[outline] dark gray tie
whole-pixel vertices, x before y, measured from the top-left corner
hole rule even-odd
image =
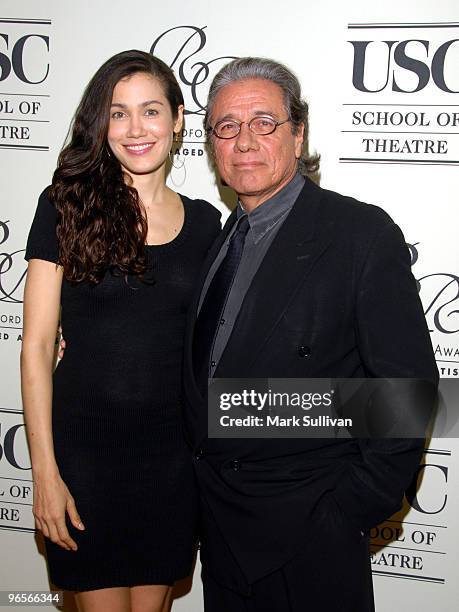
[[[218,326],[240,262],[246,237],[249,227],[248,217],[245,215],[238,220],[238,224],[230,239],[227,252],[211,281],[201,307],[195,326],[193,340],[193,360],[195,379],[202,384],[208,379],[210,358]]]

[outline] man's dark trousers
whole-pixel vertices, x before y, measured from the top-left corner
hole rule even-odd
[[[203,513],[208,528],[202,532],[201,559],[203,566],[202,577],[204,589],[204,612],[320,612],[324,610],[340,612],[374,612],[373,588],[370,564],[369,537],[348,524],[336,506],[321,516],[314,516],[315,532],[305,543],[301,551],[279,569],[250,585],[244,593],[236,586],[224,586],[212,574],[213,563],[206,555],[206,542],[212,541],[212,548],[218,547],[221,556],[225,556],[226,567],[231,567],[230,574],[238,576],[242,584],[245,579],[209,512]]]

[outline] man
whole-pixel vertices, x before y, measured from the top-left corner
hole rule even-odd
[[[201,549],[206,612],[368,612],[374,609],[369,554],[368,530],[397,510],[422,454],[423,440],[315,439],[218,439],[207,436],[207,378],[290,378],[411,377],[437,382],[437,372],[424,316],[410,268],[409,256],[401,231],[383,210],[322,189],[300,173],[317,171],[318,160],[303,155],[303,144],[307,139],[307,109],[296,77],[285,67],[270,60],[241,57],[221,69],[211,85],[206,120],[209,142],[220,177],[239,194],[239,203],[210,253],[191,310],[185,348],[184,380],[186,432],[192,448],[202,504]]]

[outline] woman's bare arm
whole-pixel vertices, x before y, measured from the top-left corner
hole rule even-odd
[[[52,372],[54,367],[56,330],[58,325],[60,298],[62,279],[62,268],[50,262],[37,259],[30,259],[24,296],[24,327],[21,357],[21,369],[22,391],[27,434],[31,456],[34,485],[34,503],[33,510],[36,520],[37,528],[46,536],[64,548],[77,550],[76,544],[69,534],[65,522],[65,513],[67,512],[73,525],[80,529],[84,529],[71,495],[60,476],[54,453],[51,422],[52,398]]]

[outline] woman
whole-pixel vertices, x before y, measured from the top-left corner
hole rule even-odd
[[[198,270],[220,227],[218,212],[209,203],[180,196],[165,186],[166,168],[174,137],[180,132],[183,120],[183,97],[171,69],[161,61],[142,51],[127,51],[110,58],[97,72],[86,89],[75,116],[69,143],[61,152],[51,187],[42,192],[29,237],[26,254],[29,264],[24,300],[24,333],[21,359],[23,398],[32,461],[36,526],[45,535],[51,582],[60,588],[76,591],[79,610],[157,612],[168,610],[172,583],[190,573],[195,549],[195,493],[190,460],[182,437],[179,414],[182,347],[186,312]],[[65,356],[52,376],[56,330],[61,305],[61,324],[67,344]]]

